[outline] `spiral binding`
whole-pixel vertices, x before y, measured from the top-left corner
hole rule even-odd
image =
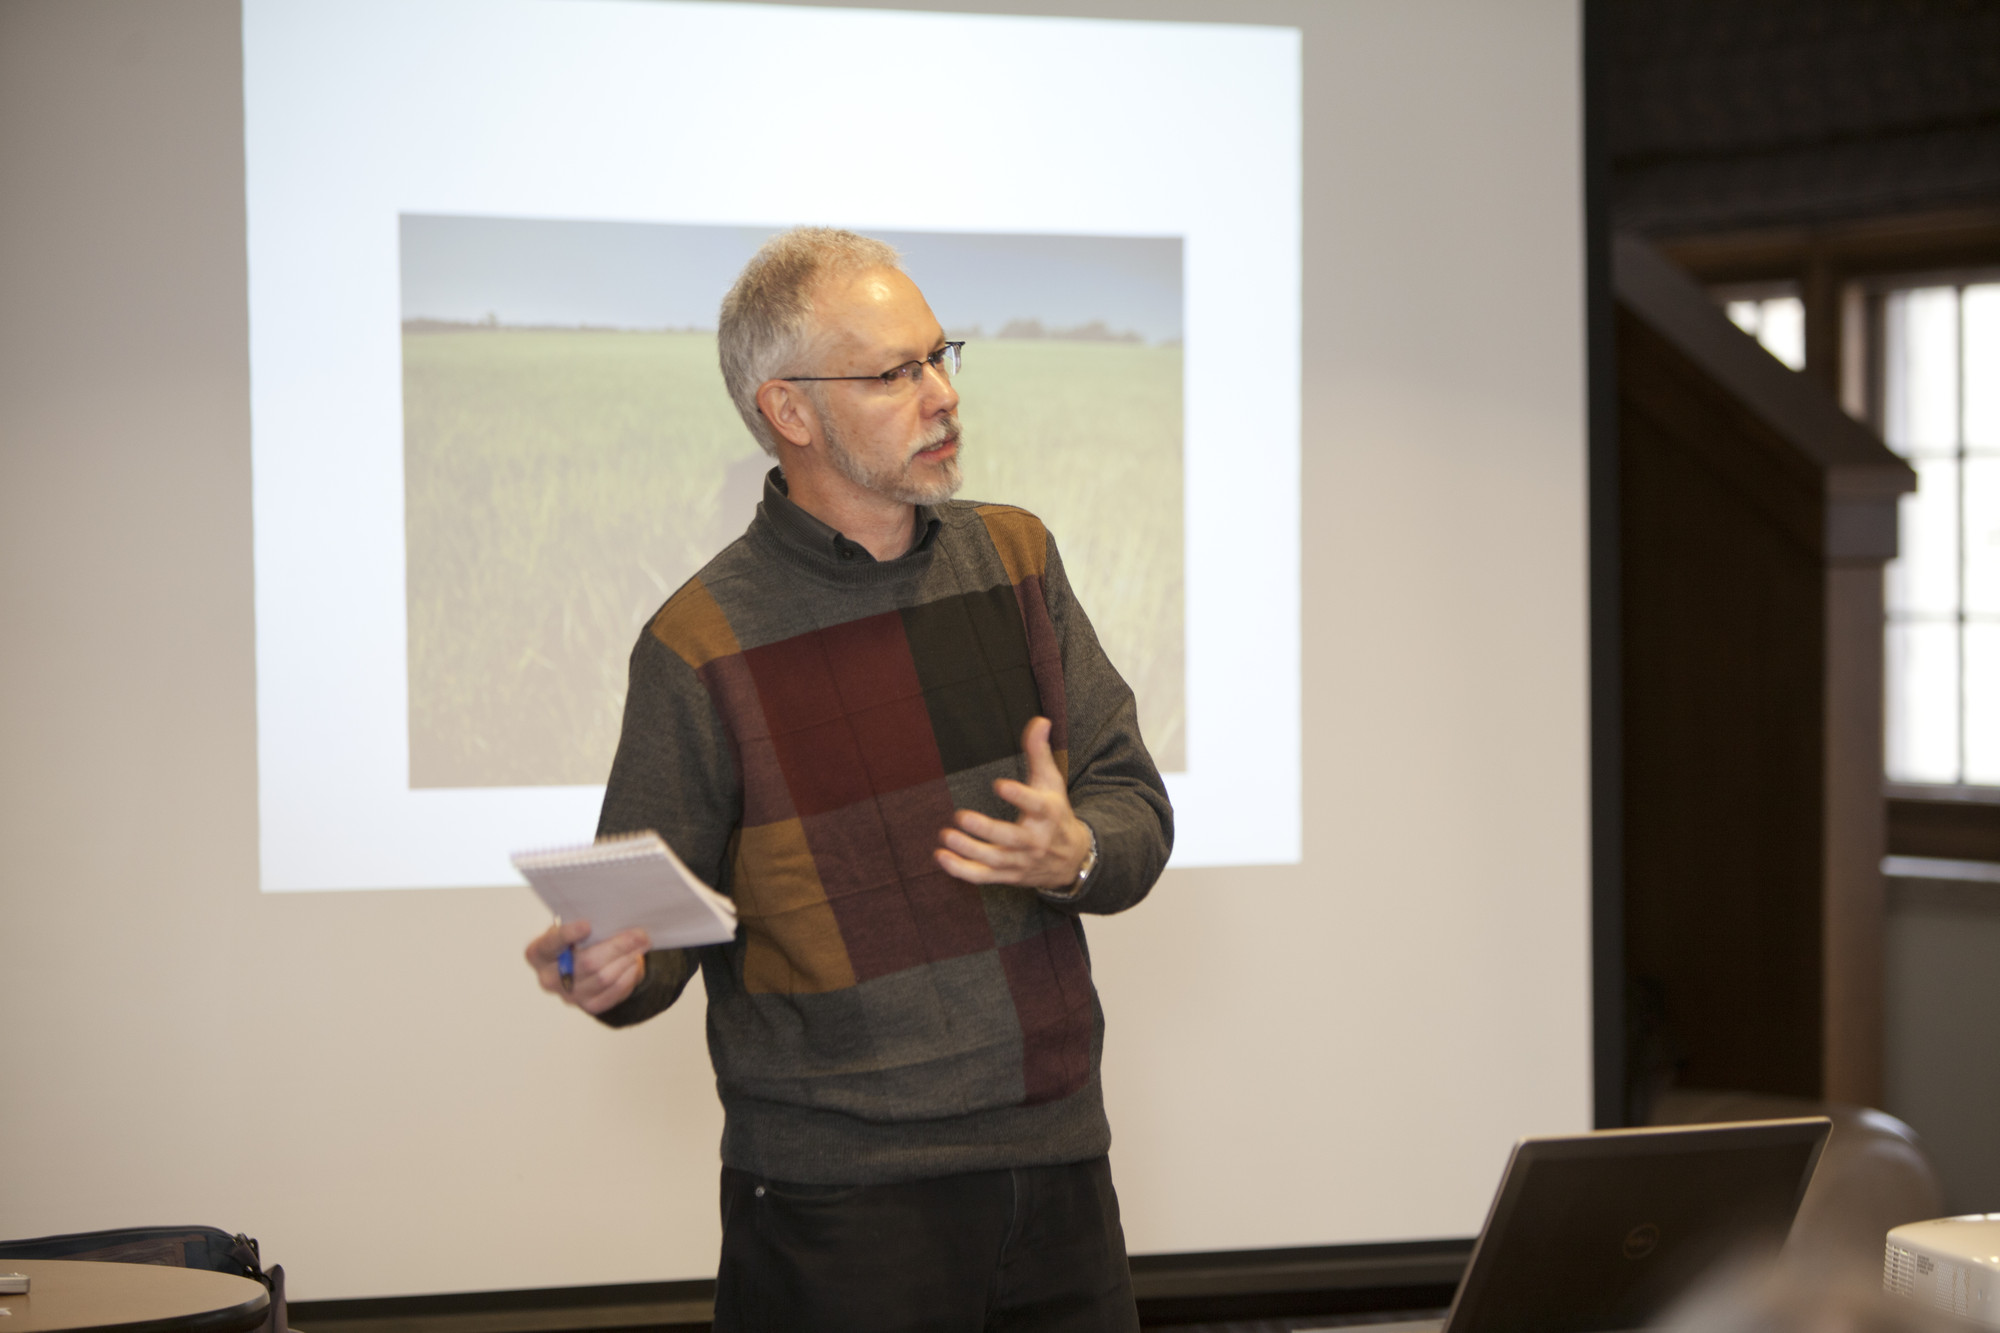
[[[648,830],[639,833],[619,835],[588,844],[523,851],[512,855],[511,860],[521,870],[546,870],[615,863],[670,855],[670,848],[656,831]]]

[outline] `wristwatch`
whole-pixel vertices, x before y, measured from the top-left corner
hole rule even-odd
[[[1087,880],[1097,867],[1099,856],[1098,840],[1095,831],[1086,824],[1091,836],[1091,844],[1075,878],[1064,892],[1064,896],[1075,897],[1084,890]]]

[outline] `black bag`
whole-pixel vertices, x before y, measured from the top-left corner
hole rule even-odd
[[[213,1227],[144,1227],[60,1235],[14,1241],[0,1241],[0,1261],[19,1259],[46,1259],[153,1264],[215,1271],[258,1280],[270,1291],[269,1313],[259,1333],[288,1333],[283,1266],[274,1264],[267,1272],[261,1265],[258,1241],[241,1233],[233,1235]]]

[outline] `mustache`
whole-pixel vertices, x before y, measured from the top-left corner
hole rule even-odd
[[[912,448],[909,455],[912,459],[919,453],[938,447],[946,443],[960,439],[961,433],[959,425],[954,416],[941,419],[931,427],[926,432]]]

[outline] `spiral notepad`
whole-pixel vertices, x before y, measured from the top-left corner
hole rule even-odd
[[[593,930],[579,948],[638,925],[648,931],[653,948],[681,948],[729,941],[735,934],[736,913],[732,902],[694,876],[656,832],[648,832],[580,846],[518,852],[510,858],[545,904],[562,920],[589,920]]]

